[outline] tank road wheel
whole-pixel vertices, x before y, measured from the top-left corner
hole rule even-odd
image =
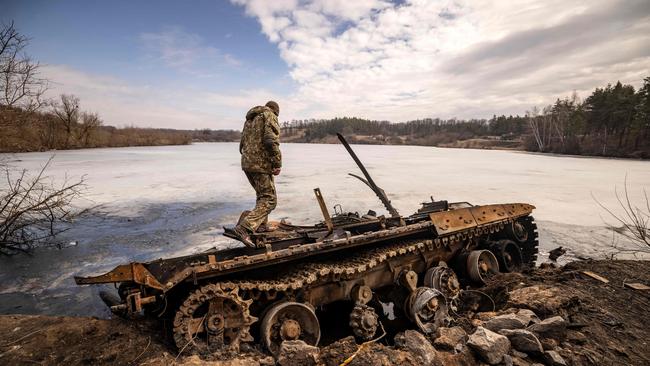
[[[426,334],[434,333],[440,326],[444,326],[447,322],[448,318],[448,309],[446,299],[442,293],[435,289],[427,287],[418,287],[407,299],[404,306],[407,315],[418,327],[422,331]]]
[[[320,329],[319,322],[313,309],[307,305],[295,302],[283,302],[271,306],[264,317],[261,324],[260,329],[261,336],[265,346],[274,355],[278,355],[282,342],[286,340],[301,340],[310,345],[316,346],[320,339]]]
[[[493,253],[488,250],[475,250],[470,252],[466,260],[466,266],[468,274],[471,280],[475,282],[484,284],[486,279],[490,276],[499,272],[498,262]]]
[[[249,326],[258,319],[249,314],[249,306],[252,300],[245,301],[240,298],[237,290],[224,290],[217,284],[210,284],[200,288],[188,296],[176,314],[173,325],[174,341],[179,350],[186,350],[190,347],[194,352],[205,353],[218,350],[238,350],[240,342],[245,342],[253,340],[249,333]]]
[[[523,265],[529,268],[533,268],[535,266],[538,252],[538,237],[537,226],[532,216],[528,215],[520,218],[515,221],[510,225],[507,226],[505,231],[507,239],[514,241],[519,247],[521,251]]]
[[[371,339],[375,334],[379,325],[378,316],[373,308],[367,305],[361,304],[356,304],[350,315],[350,320],[349,324],[353,332],[360,340],[367,341]]]
[[[460,292],[460,285],[457,277],[454,271],[443,262],[441,264],[435,267],[428,269],[424,277],[424,286],[433,288],[439,291],[448,299],[452,299],[458,296]]]
[[[490,247],[490,251],[496,256],[499,264],[499,269],[503,272],[514,272],[521,269],[523,262],[521,250],[517,244],[511,240],[504,239],[493,243]]]

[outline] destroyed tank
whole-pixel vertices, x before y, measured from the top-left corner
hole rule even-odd
[[[174,341],[180,351],[205,353],[238,349],[242,343],[253,342],[263,345],[272,355],[277,355],[284,340],[300,340],[316,346],[321,338],[320,310],[335,302],[347,304],[346,325],[340,328],[364,341],[372,339],[387,319],[383,306],[393,303],[393,313],[406,318],[425,333],[431,333],[448,321],[448,305],[458,298],[462,286],[483,282],[494,273],[518,271],[535,265],[538,248],[537,229],[531,214],[534,206],[523,203],[473,205],[466,202],[428,201],[411,216],[400,216],[382,189],[378,187],[345,139],[339,134],[340,140],[365,176],[352,175],[372,188],[389,213],[382,217],[371,211],[364,215],[336,211],[330,214],[319,189],[314,189],[324,220],[312,226],[296,226],[281,222],[275,231],[254,234],[253,238],[261,248],[240,247],[222,250],[216,249],[193,255],[120,265],[108,273],[89,277],[74,277],[78,285],[113,283],[118,287],[119,297],[102,292],[101,296],[115,314],[131,318],[141,315],[150,315],[171,321]],[[232,228],[226,228],[224,234],[233,237]]]

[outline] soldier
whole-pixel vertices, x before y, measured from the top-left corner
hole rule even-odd
[[[256,204],[254,209],[248,213],[244,212],[234,230],[239,240],[249,247],[256,247],[249,236],[262,226],[266,226],[269,213],[276,207],[277,199],[273,176],[279,175],[281,168],[281,153],[279,147],[280,142],[279,137],[280,130],[278,121],[279,105],[273,101],[268,101],[265,106],[257,106],[248,111],[242,134],[239,148],[241,156],[241,167],[256,193]]]

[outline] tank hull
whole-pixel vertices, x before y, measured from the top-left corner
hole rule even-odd
[[[388,219],[371,216],[341,218],[338,223],[299,227],[284,225],[277,232],[256,239],[265,241],[262,249],[242,248],[210,251],[195,255],[122,265],[107,273],[97,276],[75,278],[78,284],[119,283],[122,302],[110,307],[115,313],[131,316],[143,312],[174,318],[174,338],[179,349],[195,343],[191,348],[200,352],[214,352],[209,345],[219,344],[221,348],[237,348],[241,343],[255,340],[262,343],[273,353],[284,339],[301,339],[317,342],[315,330],[319,328],[315,310],[335,302],[348,301],[355,306],[349,320],[353,333],[366,339],[377,330],[370,325],[382,322],[376,312],[379,294],[388,293],[407,316],[415,321],[426,311],[415,306],[426,299],[431,304],[441,293],[440,302],[447,302],[446,296],[457,296],[457,281],[482,281],[481,269],[488,263],[477,258],[494,255],[505,261],[502,248],[507,247],[511,256],[513,247],[521,258],[509,270],[534,266],[537,252],[537,231],[531,215],[534,206],[520,203],[472,206],[467,204],[448,204],[435,206],[435,211],[427,212],[426,205],[415,215]],[[429,271],[443,268],[449,282],[428,291],[424,283]],[[416,321],[423,330],[436,329],[435,321]],[[433,317],[442,317],[443,307],[438,306],[432,311]],[[203,343],[197,341],[197,334],[206,339]]]

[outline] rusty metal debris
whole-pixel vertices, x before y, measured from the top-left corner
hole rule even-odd
[[[320,190],[314,190],[325,220],[310,226],[295,226],[284,222],[272,225],[278,229],[254,234],[253,238],[262,248],[240,247],[142,263],[137,262],[118,266],[110,272],[96,276],[74,278],[79,285],[110,283],[118,285],[119,300],[108,300],[114,313],[130,315],[142,313],[173,320],[174,340],[179,349],[206,352],[238,348],[242,342],[258,342],[272,354],[276,354],[284,340],[301,340],[315,346],[320,338],[320,323],[315,309],[344,300],[352,304],[349,318],[350,332],[362,340],[371,339],[382,325],[383,313],[379,299],[392,302],[399,313],[411,319],[421,329],[430,333],[447,320],[447,304],[458,296],[462,284],[484,279],[497,271],[514,271],[534,266],[538,251],[537,228],[531,215],[534,206],[524,203],[473,205],[466,202],[429,201],[412,215],[402,217],[392,205],[385,192],[379,188],[345,139],[341,136],[341,141],[357,163],[366,179],[358,177],[376,193],[390,216],[377,215],[373,210],[364,215],[336,210],[330,215]]]

